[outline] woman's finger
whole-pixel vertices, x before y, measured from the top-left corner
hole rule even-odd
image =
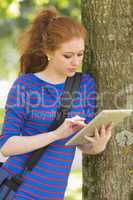
[[[107,139],[109,140],[111,137],[111,133],[112,135],[111,129],[110,131],[108,130],[106,134]]]
[[[86,135],[83,137],[89,142],[94,143],[95,141],[95,139]]]
[[[106,134],[108,138],[108,140],[111,136],[112,131],[111,133],[112,129],[112,123],[109,125],[108,126],[106,129]]]
[[[100,129],[100,135],[101,137],[105,136],[106,132],[105,127],[103,124]]]
[[[99,136],[99,133],[97,128],[95,127],[94,135],[98,140]]]
[[[111,123],[107,125],[106,130],[107,132],[112,130],[113,123]]]

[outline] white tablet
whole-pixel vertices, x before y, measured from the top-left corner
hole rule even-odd
[[[101,126],[103,123],[106,127],[109,123],[113,122],[113,127],[118,123],[120,122],[126,117],[132,114],[133,114],[133,110],[103,110],[94,118],[82,129],[65,144],[66,145],[74,145],[83,144],[87,143],[86,139],[84,137],[85,135],[89,136],[93,136],[94,132],[94,129],[96,126],[98,130]]]

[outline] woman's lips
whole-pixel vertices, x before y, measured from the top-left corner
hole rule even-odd
[[[71,72],[75,72],[77,70],[74,68],[68,68],[67,71]]]

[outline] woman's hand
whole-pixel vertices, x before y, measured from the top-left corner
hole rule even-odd
[[[103,124],[101,127],[99,131],[98,131],[96,127],[94,133],[94,137],[84,136],[87,141],[89,142],[88,144],[80,145],[79,147],[83,152],[84,153],[93,154],[97,154],[105,150],[106,146],[108,142],[111,137],[112,124],[113,123],[107,125],[109,126],[105,127]]]
[[[65,119],[65,120],[54,132],[55,136],[56,134],[57,139],[62,139],[66,138],[71,135],[75,132],[78,131],[86,126],[86,124],[84,122],[84,118],[83,118],[79,116],[74,116],[76,117],[70,118]]]

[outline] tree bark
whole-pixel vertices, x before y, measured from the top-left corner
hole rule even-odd
[[[87,71],[93,75],[97,83],[97,112],[98,112],[104,109],[133,109],[133,1],[129,0],[81,0],[81,9],[82,21],[88,32],[86,43],[86,49],[83,66],[83,71]],[[118,125],[112,132],[112,136],[105,151],[100,154],[92,156],[84,155],[83,158],[83,200],[133,200],[133,150],[133,117],[129,117]]]

